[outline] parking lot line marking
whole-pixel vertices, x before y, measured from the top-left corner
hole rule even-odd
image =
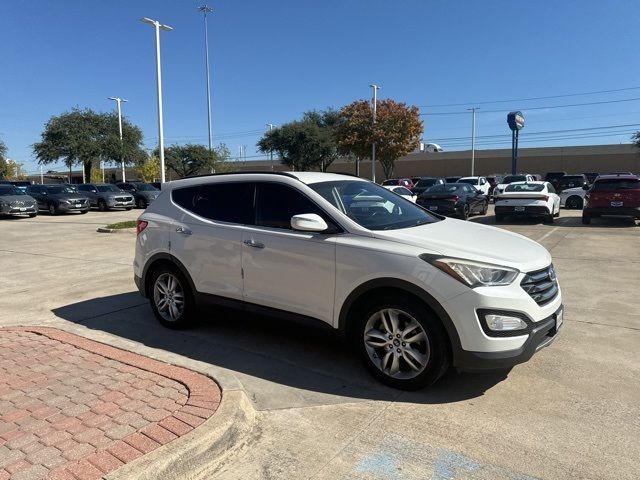
[[[555,227],[544,235],[543,236],[536,240],[536,242],[540,243],[541,242],[552,234],[560,228],[561,227]]]

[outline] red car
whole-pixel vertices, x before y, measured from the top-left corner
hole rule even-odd
[[[640,178],[634,175],[628,174],[617,174],[613,175],[599,175],[590,188],[585,186],[586,193],[582,219],[582,224],[590,224],[592,218],[602,216],[619,216],[630,217],[634,219],[640,219]]]

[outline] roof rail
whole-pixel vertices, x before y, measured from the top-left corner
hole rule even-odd
[[[297,179],[294,175],[288,172],[276,171],[243,171],[239,172],[227,172],[207,174],[196,175],[185,177],[179,180],[185,179],[220,176],[231,175],[259,174],[274,175],[279,175]]]

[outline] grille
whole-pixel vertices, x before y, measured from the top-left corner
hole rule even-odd
[[[116,197],[115,200],[119,202],[128,202],[132,200],[132,197]]]
[[[529,273],[525,276],[521,282],[521,286],[532,298],[538,305],[542,306],[548,303],[555,298],[559,291],[557,279],[553,265],[551,265],[544,269]]]
[[[10,204],[11,207],[22,207],[31,206],[31,204],[24,201],[12,201]]]

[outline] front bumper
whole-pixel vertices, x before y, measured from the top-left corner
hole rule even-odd
[[[509,368],[521,363],[528,361],[536,352],[552,343],[557,337],[563,324],[557,325],[558,313],[563,311],[563,306],[561,306],[555,313],[541,321],[536,323],[534,327],[530,330],[527,340],[523,343],[521,347],[511,350],[496,352],[487,352],[463,351],[457,353],[455,365],[459,370],[471,371],[501,369]]]
[[[110,208],[132,208],[135,206],[133,198],[129,201],[117,201],[114,199],[109,199],[107,202],[107,206]]]
[[[60,212],[69,212],[88,211],[90,207],[90,206],[89,202],[85,202],[87,203],[82,204],[78,207],[76,203],[72,204],[60,203],[57,206],[57,210]]]
[[[37,206],[23,207],[14,207],[8,206],[10,207],[6,207],[0,208],[0,215],[10,215],[14,216],[21,215],[30,215],[37,214]]]
[[[594,208],[588,207],[583,210],[583,216],[589,217],[600,216],[619,216],[632,217],[636,219],[640,219],[640,207],[596,207]]]

